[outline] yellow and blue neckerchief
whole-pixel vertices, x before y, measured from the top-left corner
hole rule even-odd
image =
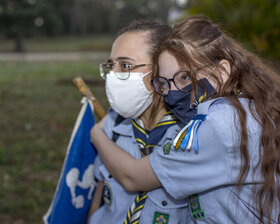
[[[196,114],[189,123],[185,126],[183,128],[176,136],[173,142],[173,145],[176,150],[182,149],[185,150],[190,150],[193,144],[193,140],[194,142],[194,149],[197,154],[198,152],[198,142],[197,131],[203,120],[204,121],[205,120],[207,115],[201,114]]]
[[[150,154],[153,150],[154,146],[161,140],[165,133],[167,129],[178,122],[178,121],[172,113],[173,112],[167,112],[151,131],[148,131],[143,128],[143,123],[141,119],[136,119],[132,121],[134,134],[140,150],[141,150],[143,156]],[[130,207],[128,211],[125,219],[124,224],[138,224],[140,219],[142,210],[144,206],[147,196],[147,192],[138,192],[138,193],[134,201]]]
[[[143,126],[143,123],[141,119],[136,119],[132,120],[133,128],[134,135],[138,144],[139,148],[144,155],[147,155],[151,153],[155,145],[161,140],[165,133],[167,129],[178,122],[178,121],[173,114],[169,110],[155,126],[151,131],[145,130]]]

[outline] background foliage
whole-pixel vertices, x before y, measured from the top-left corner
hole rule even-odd
[[[156,20],[166,23],[172,22],[171,16],[175,13],[184,15],[180,18],[182,19],[194,14],[205,14],[215,21],[221,22],[229,32],[252,50],[266,57],[280,59],[280,0],[242,0],[238,1],[232,0],[214,0],[210,1],[206,0],[0,0],[0,36],[7,38],[14,38],[16,44],[15,50],[20,51],[25,50],[23,42],[23,38],[37,37],[75,35],[81,36],[101,34],[108,34],[113,35],[122,27],[126,25],[133,19],[147,19]]]
[[[175,0],[98,0],[0,0],[0,33],[3,37],[14,38],[16,42],[16,51],[24,51],[23,39],[27,37],[53,36],[62,35],[74,35],[83,36],[91,34],[109,33],[111,35],[134,19],[141,19],[145,18],[167,22],[168,11],[172,6],[176,7],[180,7]]]
[[[203,14],[208,16],[215,21],[219,22],[225,26],[223,27],[236,38],[246,45],[253,51],[267,57],[280,59],[280,0],[268,0],[264,1],[258,0],[241,0],[237,1],[233,0],[213,0],[209,1],[205,0],[191,0],[189,7],[185,16],[186,17],[191,14]]]

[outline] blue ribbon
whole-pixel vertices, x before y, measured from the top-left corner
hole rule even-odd
[[[185,149],[186,146],[188,142],[189,138],[190,137],[192,128],[195,122],[193,121],[195,120],[190,121],[192,122],[191,126],[189,127],[181,143],[179,148]]]
[[[207,115],[203,114],[197,114],[191,119],[194,120],[199,120],[204,121],[205,120]]]
[[[195,130],[194,136],[195,140],[195,144],[194,149],[197,154],[198,152],[198,142],[197,131],[202,122],[203,121],[205,120],[207,115],[203,114],[198,114],[194,116],[190,122],[192,122],[191,126],[188,129],[180,145],[180,148],[185,149],[187,144],[190,139],[189,140],[193,128],[197,128]],[[199,120],[196,126],[194,126],[196,120]]]

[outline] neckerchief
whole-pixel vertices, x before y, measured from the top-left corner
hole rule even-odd
[[[139,148],[143,155],[147,155],[151,153],[152,153],[154,146],[161,140],[165,133],[167,129],[178,122],[178,121],[171,111],[167,112],[155,126],[151,131],[145,130],[144,127],[142,120],[139,118],[132,120],[134,135],[138,144]]]

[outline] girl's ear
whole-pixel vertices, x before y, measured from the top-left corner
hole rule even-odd
[[[226,60],[224,59],[220,61],[219,64],[221,79],[222,83],[224,84],[227,80],[229,77],[231,70],[230,63]]]

